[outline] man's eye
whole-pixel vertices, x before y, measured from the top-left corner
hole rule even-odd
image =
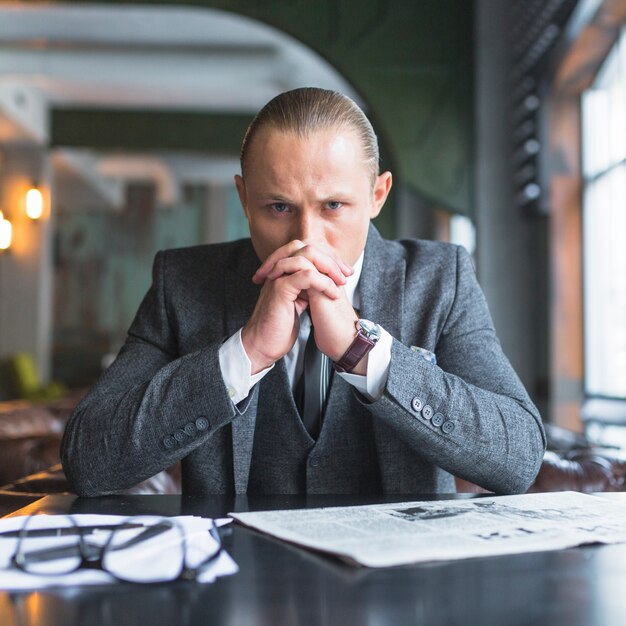
[[[279,213],[283,213],[287,211],[288,209],[288,205],[284,203],[273,203],[271,206],[273,210]]]
[[[338,201],[330,201],[328,202],[327,203],[327,208],[331,210],[336,210],[342,207],[342,203]]]

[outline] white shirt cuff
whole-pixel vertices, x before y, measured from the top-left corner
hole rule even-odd
[[[242,329],[240,330],[223,343],[219,350],[219,359],[222,376],[229,395],[234,404],[239,403],[248,396],[252,387],[264,377],[274,366],[273,365],[261,371],[254,375],[251,375],[251,363],[244,349],[241,337]]]
[[[337,373],[347,382],[353,386],[362,394],[371,401],[376,401],[382,396],[387,380],[390,366],[391,356],[391,349],[393,340],[391,335],[381,327],[381,337],[369,353],[367,371],[365,376],[347,373]]]

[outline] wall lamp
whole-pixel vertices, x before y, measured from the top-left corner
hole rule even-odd
[[[26,194],[26,215],[33,220],[38,220],[43,215],[43,196],[41,191],[36,184],[33,183]]]
[[[12,235],[12,223],[4,218],[2,211],[0,211],[0,252],[4,251],[9,249],[11,245]]]

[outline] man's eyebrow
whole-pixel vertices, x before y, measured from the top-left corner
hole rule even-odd
[[[331,201],[347,201],[352,198],[354,194],[349,189],[343,189],[324,194],[317,197],[316,202],[323,203]],[[278,192],[266,191],[262,191],[257,194],[258,198],[264,201],[281,202],[289,204],[294,204],[297,202],[285,195]]]
[[[277,193],[267,192],[269,193],[262,193],[258,194],[261,199],[265,201],[281,202],[288,203],[292,203],[292,201],[285,196]]]

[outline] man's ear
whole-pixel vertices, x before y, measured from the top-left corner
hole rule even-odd
[[[391,172],[387,171],[379,175],[376,179],[373,190],[373,196],[372,209],[369,217],[372,219],[378,216],[389,194],[392,184],[392,176]]]
[[[247,218],[248,218],[247,197],[244,179],[239,175],[235,175],[234,179],[237,190],[242,207]]]

